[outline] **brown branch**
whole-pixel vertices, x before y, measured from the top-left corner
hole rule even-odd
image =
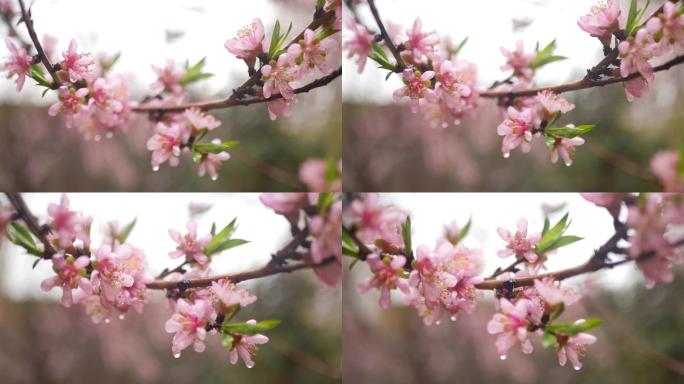
[[[47,238],[45,231],[38,222],[37,219],[32,213],[26,204],[21,194],[6,192],[6,195],[15,209],[20,219],[22,219],[27,226],[30,232],[37,237],[44,247],[44,253],[43,258],[50,259],[57,251]]]
[[[397,48],[392,41],[382,21],[378,11],[375,5],[374,0],[367,0],[368,4],[378,27],[383,40],[393,56],[397,62],[397,72],[402,72],[406,65]]]
[[[22,19],[27,29],[41,62],[46,68],[53,80],[53,87],[57,88],[62,84],[58,77],[53,67],[44,51],[35,31],[33,24],[33,20],[31,19],[30,12],[26,8],[23,0],[18,0],[21,10],[22,15]]]
[[[556,94],[596,87],[600,87],[611,84],[625,82],[642,76],[639,72],[635,72],[626,77],[615,77],[597,80],[593,80],[589,77],[585,77],[577,81],[554,86],[534,88],[520,91],[488,91],[480,93],[480,96],[486,98],[506,98],[511,99],[519,97],[527,97],[534,96],[541,91],[548,90]],[[684,63],[684,55],[680,55],[663,64],[653,68],[654,72],[667,70],[676,65]]]

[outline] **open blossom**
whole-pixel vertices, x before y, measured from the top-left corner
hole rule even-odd
[[[507,242],[506,248],[497,252],[498,256],[503,258],[514,255],[519,259],[524,258],[529,262],[532,263],[537,262],[538,256],[534,250],[534,246],[540,241],[540,234],[538,233],[532,234],[528,236],[528,225],[527,220],[523,218],[517,221],[517,232],[513,235],[507,230],[503,228],[498,228],[497,231],[502,239]]]
[[[564,366],[569,359],[575,370],[581,369],[582,365],[580,358],[585,354],[587,345],[590,345],[596,342],[596,337],[587,333],[581,332],[577,334],[569,336],[557,337],[559,344],[558,357],[560,366]],[[581,324],[584,320],[579,319],[575,324]]]
[[[266,103],[269,116],[270,120],[275,120],[279,117],[287,117],[291,116],[292,112],[290,106],[290,101],[282,98],[273,100]]]
[[[657,176],[660,183],[666,192],[679,192],[684,191],[684,176],[681,176],[678,168],[680,163],[680,155],[673,151],[660,151],[653,156],[650,166],[652,172]]]
[[[621,59],[620,68],[620,76],[626,77],[633,73],[638,72],[648,81],[653,81],[655,77],[653,68],[649,62],[654,56],[654,43],[652,37],[646,28],[641,28],[635,35],[627,40],[621,42],[618,46]]]
[[[534,112],[531,108],[524,108],[520,111],[513,107],[507,108],[507,117],[497,128],[497,135],[504,136],[501,149],[504,157],[510,156],[510,152],[519,146],[523,152],[529,152],[531,148],[531,141],[533,137],[533,130],[537,124],[537,118]]]
[[[172,229],[169,229],[169,234],[174,241],[178,244],[176,250],[169,253],[169,257],[174,258],[185,256],[187,260],[193,260],[201,265],[206,264],[209,260],[208,256],[203,253],[203,249],[208,245],[212,238],[210,234],[198,239],[197,234],[197,224],[194,220],[187,223],[188,234],[182,235],[178,232]]]
[[[533,350],[533,346],[529,338],[529,334],[528,327],[530,323],[528,319],[528,308],[533,305],[532,302],[526,299],[520,299],[514,304],[504,298],[499,300],[500,312],[495,313],[492,319],[488,322],[487,327],[488,333],[497,335],[496,346],[498,354],[504,358],[508,350],[518,341],[521,345],[521,349],[523,353],[530,354]]]
[[[256,301],[257,297],[253,295],[246,290],[238,286],[226,279],[222,279],[217,281],[212,282],[211,291],[219,303],[227,308],[237,305],[244,307]]]
[[[653,34],[662,34],[658,43],[658,53],[662,54],[669,53],[676,44],[680,47],[684,47],[684,13],[678,11],[676,3],[668,1],[663,4],[663,11],[657,17],[653,17],[648,20],[646,24],[647,30]]]
[[[204,154],[203,154],[198,166],[198,175],[201,177],[208,173],[212,180],[218,180],[218,172],[223,162],[230,159],[230,154],[226,152],[214,153],[209,152]]]
[[[259,198],[262,203],[269,208],[291,220],[296,220],[300,209],[305,207],[308,203],[306,193],[291,192],[289,193],[262,193]]]
[[[299,55],[297,44],[289,47],[293,52],[289,51],[280,55],[277,60],[271,60],[269,64],[263,66],[261,69],[264,81],[263,92],[264,97],[268,98],[275,94],[280,94],[284,98],[288,100],[295,100],[296,96],[291,84],[295,79],[295,69],[293,63],[293,58]]]
[[[540,298],[546,303],[551,306],[554,306],[563,303],[566,307],[578,301],[582,297],[569,287],[561,287],[559,282],[552,279],[537,280],[534,281],[534,286]]]
[[[417,113],[420,106],[420,100],[424,98],[430,99],[434,97],[434,92],[431,88],[431,80],[435,75],[435,71],[426,71],[422,73],[416,69],[408,68],[403,71],[403,81],[405,85],[394,92],[393,97],[395,101],[398,101],[405,96],[410,98],[410,108],[413,113]]]
[[[357,68],[359,73],[363,72],[368,57],[372,50],[372,46],[375,38],[373,34],[369,33],[365,27],[357,23],[352,18],[348,18],[346,24],[353,34],[353,38],[347,39],[344,43],[344,48],[348,53],[348,59],[358,55],[357,64]]]
[[[11,221],[14,214],[12,210],[6,207],[4,207],[0,206],[0,236],[4,235],[6,232],[7,227]]]
[[[184,142],[187,134],[180,125],[172,123],[168,125],[160,121],[156,126],[155,133],[147,142],[147,149],[152,151],[151,164],[154,170],[158,170],[160,165],[167,161],[170,165],[176,167],[179,163],[179,158],[181,151],[181,146]]]
[[[551,159],[553,163],[557,162],[559,157],[562,158],[566,166],[572,165],[572,159],[571,157],[575,150],[575,147],[583,145],[586,141],[580,137],[568,138],[560,137],[556,137],[552,148]]]
[[[648,95],[649,91],[648,81],[642,77],[636,77],[636,78],[623,82],[623,86],[625,91],[626,97],[629,102],[633,101],[635,98],[639,98]]]
[[[7,37],[6,44],[10,52],[10,56],[2,63],[2,70],[6,72],[6,76],[8,79],[16,75],[17,76],[16,85],[16,91],[21,91],[25,82],[26,76],[31,74],[31,69],[32,57],[27,52],[25,48],[21,46],[17,47],[11,39]]]
[[[337,53],[339,49],[339,44],[334,38],[328,37],[321,40],[317,40],[315,31],[307,28],[304,33],[303,39],[299,41],[298,46],[300,46],[302,62],[300,67],[305,73],[311,69],[315,68],[325,75],[330,74],[334,69],[331,60]]]
[[[215,118],[210,114],[206,113],[195,107],[187,109],[184,113],[184,115],[193,131],[199,130],[203,129],[212,130],[220,126],[222,123]]]
[[[210,301],[201,299],[197,299],[192,303],[184,299],[178,299],[176,307],[176,311],[169,320],[165,323],[165,329],[167,333],[174,333],[172,344],[172,352],[175,357],[179,357],[182,350],[192,345],[196,352],[203,352],[205,349],[204,341],[207,333],[206,326],[216,318],[216,314]]]
[[[324,192],[331,191],[336,192],[341,191],[341,182],[339,178],[335,180],[328,180],[328,175],[329,165],[327,161],[320,159],[308,159],[301,164],[298,172],[300,180],[306,185],[308,190],[312,192]]]
[[[229,52],[242,59],[249,60],[254,60],[257,56],[263,52],[264,30],[262,22],[259,18],[255,18],[250,25],[244,27],[237,32],[237,36],[229,40],[225,43],[225,47]]]
[[[172,59],[168,59],[165,68],[161,68],[153,65],[152,67],[153,71],[157,74],[158,78],[155,82],[151,84],[151,88],[174,94],[179,94],[183,93],[183,87],[180,83],[180,80],[186,75],[186,70],[176,66],[176,63]]]
[[[619,28],[620,4],[620,0],[607,0],[605,3],[601,3],[592,7],[591,9],[591,13],[581,17],[578,21],[578,26],[584,31],[595,37],[599,38],[604,44],[610,44],[611,34]]]
[[[57,286],[62,287],[62,295],[61,302],[66,307],[70,307],[73,302],[73,295],[72,291],[79,288],[88,294],[93,290],[90,282],[85,276],[87,272],[85,268],[89,265],[90,261],[87,256],[82,256],[75,258],[69,255],[65,257],[64,253],[60,252],[52,256],[53,269],[56,275],[46,279],[41,282],[41,289],[46,292]]]
[[[575,105],[569,102],[563,98],[548,90],[544,90],[537,94],[536,99],[540,104],[544,111],[545,116],[547,119],[557,113],[566,113],[574,109]]]
[[[394,246],[399,247],[404,243],[400,232],[401,224],[405,222],[407,213],[393,205],[381,205],[378,200],[378,195],[374,193],[366,193],[360,199],[356,199],[351,202],[349,210],[351,219],[353,224],[357,229],[357,237],[366,244],[373,244],[376,240],[380,239]]]
[[[511,51],[503,47],[500,50],[507,60],[505,65],[501,66],[501,70],[505,71],[512,70],[515,74],[527,79],[532,78],[534,71],[529,65],[534,59],[536,55],[533,53],[524,53],[523,41],[520,40],[516,42],[516,47],[515,51]]]
[[[119,131],[126,131],[132,118],[131,108],[136,104],[129,99],[127,83],[120,78],[116,77],[109,77],[107,78],[98,78],[89,83],[90,91],[90,96],[87,109],[82,109],[78,114],[73,116],[73,125],[88,138],[93,137],[97,140],[102,136],[111,137],[114,132]]]
[[[256,354],[257,349],[257,345],[265,344],[269,341],[268,337],[261,334],[247,335],[236,333],[231,333],[233,340],[230,350],[230,360],[231,364],[236,364],[240,357],[248,368],[252,368],[254,364],[252,357]],[[245,323],[252,325],[256,324],[256,320],[251,319]]]
[[[68,80],[73,83],[85,78],[92,70],[90,67],[94,65],[94,61],[90,53],[78,53],[77,51],[78,47],[75,39],[72,39],[69,45],[68,50],[62,53],[63,60],[60,63],[60,69],[66,72]]]
[[[335,201],[325,215],[317,215],[312,218],[309,224],[311,234],[314,238],[311,245],[311,262],[318,264],[331,257],[336,259],[324,265],[316,268],[314,270],[320,281],[329,286],[335,286],[340,283],[342,276],[341,263],[342,251],[340,245],[342,241],[342,201]]]
[[[373,275],[367,282],[359,284],[357,288],[360,293],[364,293],[368,291],[372,288],[380,289],[380,295],[379,304],[381,308],[388,309],[391,303],[390,291],[394,289],[399,288],[404,294],[410,294],[410,287],[407,280],[400,276],[406,272],[403,268],[407,259],[403,256],[384,257],[382,260],[378,254],[370,254],[366,260]]]
[[[85,88],[76,89],[67,85],[65,85],[59,88],[58,93],[59,101],[51,106],[48,110],[48,114],[51,116],[55,116],[61,112],[67,115],[73,115],[85,110],[86,109],[85,100],[86,96],[89,94],[89,90]],[[70,127],[69,122],[66,126]]]
[[[59,204],[51,203],[48,206],[49,226],[53,235],[55,236],[59,246],[65,248],[71,245],[76,240],[80,240],[86,248],[90,243],[90,226],[92,222],[92,217],[84,216],[77,212],[69,209],[69,198],[63,193]]]
[[[422,32],[422,23],[420,18],[416,18],[411,29],[406,31],[408,39],[403,43],[407,51],[411,56],[411,60],[415,63],[426,63],[435,46],[439,43],[439,37],[433,32]]]

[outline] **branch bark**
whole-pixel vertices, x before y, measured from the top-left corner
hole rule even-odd
[[[34,28],[32,19],[29,12],[25,6],[23,0],[18,0],[21,10],[22,18],[27,29],[34,46],[35,47],[40,60],[46,68],[53,80],[53,87],[57,88],[62,84],[58,77],[53,67],[43,49],[39,39]]]
[[[376,6],[374,0],[368,0],[368,4],[372,13],[376,23],[380,31],[381,36],[386,45],[397,62],[397,71],[398,73],[402,72],[406,65],[397,48],[392,41],[382,21]]]

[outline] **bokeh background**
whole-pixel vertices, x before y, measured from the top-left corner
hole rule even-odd
[[[186,349],[178,360],[173,358],[170,349],[172,335],[164,332],[164,323],[171,316],[162,291],[149,291],[149,300],[142,315],[131,313],[122,320],[115,318],[108,324],[93,324],[82,307],[63,308],[59,302],[59,288],[47,294],[39,290],[40,281],[50,275],[50,263],[42,262],[32,271],[33,258],[3,238],[0,244],[0,370],[2,383],[246,383],[339,383],[341,352],[341,289],[320,288],[312,271],[303,271],[244,282],[243,286],[258,297],[257,301],[240,312],[235,321],[279,319],[283,322],[267,334],[272,340],[258,349],[253,370],[241,364],[230,365],[228,350],[222,346],[218,336],[207,336],[207,350],[201,354]],[[207,212],[194,216],[198,223],[198,233],[206,233],[214,221],[221,227],[237,216],[239,226],[234,236],[250,240],[248,244],[230,250],[213,259],[212,270],[217,274],[250,270],[263,266],[289,238],[289,223],[262,205],[257,194],[130,194],[71,194],[72,208],[93,216],[93,243],[98,244],[101,238],[99,229],[106,221],[116,219],[125,224],[137,215],[138,221],[128,241],[146,251],[149,272],[156,276],[163,268],[179,264],[166,255],[175,247],[166,230],[173,228],[183,232],[189,215],[188,207],[211,206]],[[59,201],[59,194],[24,194],[28,206],[43,220],[48,202]]]
[[[486,333],[486,324],[494,313],[493,292],[486,292],[473,314],[461,314],[454,323],[444,318],[440,325],[425,326],[413,307],[403,306],[400,294],[393,297],[393,305],[386,311],[378,306],[379,293],[375,290],[359,295],[355,286],[370,277],[369,267],[359,262],[345,276],[343,291],[343,381],[354,383],[390,382],[399,384],[419,382],[433,384],[452,383],[678,383],[684,379],[684,307],[681,302],[684,291],[684,267],[675,265],[677,276],[672,284],[659,285],[649,290],[644,287],[643,279],[632,264],[569,279],[565,283],[582,293],[582,299],[568,308],[559,320],[566,321],[594,317],[603,318],[604,324],[591,331],[599,340],[587,350],[581,371],[574,371],[570,365],[560,368],[555,350],[543,348],[539,339],[533,340],[535,351],[530,355],[524,355],[517,345],[513,347],[504,362],[500,360],[495,348],[495,337]],[[572,222],[567,233],[584,237],[582,241],[561,249],[549,259],[549,271],[582,264],[612,233],[612,219],[606,211],[587,202],[575,194],[381,194],[381,202],[395,204],[411,213],[414,246],[426,244],[432,247],[444,225],[454,220],[463,225],[472,214],[473,223],[470,233],[464,240],[465,246],[483,249],[486,261],[485,276],[507,264],[495,255],[503,244],[496,231],[497,226],[513,229],[519,217],[528,218],[530,231],[541,231],[544,213],[549,213],[552,223],[569,210]],[[683,236],[684,232],[680,230],[673,236]]]
[[[345,58],[344,65],[350,69],[343,74],[343,133],[344,189],[351,191],[634,191],[658,190],[659,186],[649,170],[650,159],[659,150],[684,148],[684,98],[681,85],[684,81],[684,69],[675,67],[669,71],[658,73],[650,95],[628,104],[620,84],[564,94],[577,107],[561,119],[558,124],[596,124],[596,128],[585,137],[587,143],[578,149],[571,167],[550,163],[550,152],[541,140],[537,139],[530,154],[515,151],[505,160],[500,153],[501,138],[495,132],[503,118],[492,99],[482,99],[475,115],[445,129],[431,127],[420,114],[411,114],[406,103],[392,103],[392,92],[403,85],[396,75],[385,81],[385,71],[376,68],[370,59],[363,74],[357,74],[354,61]],[[498,68],[505,63],[499,47],[514,48],[516,40],[523,40],[528,53],[538,41],[542,46],[556,38],[558,43],[557,53],[570,59],[548,65],[537,72],[536,79],[539,86],[558,84],[579,79],[602,58],[601,44],[577,27],[577,20],[598,2],[594,0],[516,0],[489,2],[426,0],[417,8],[402,0],[377,0],[377,5],[383,19],[401,25],[402,30],[410,28],[416,16],[421,17],[424,31],[435,30],[441,36],[450,36],[454,42],[469,39],[459,56],[478,65],[479,84],[482,89],[509,75]],[[368,6],[362,4],[356,7],[365,25],[374,26]],[[663,1],[653,1],[650,10],[660,5]],[[629,1],[624,0],[621,9],[628,9]]]
[[[77,131],[66,129],[61,118],[48,117],[47,109],[57,98],[52,93],[42,99],[40,90],[30,79],[21,93],[17,95],[13,81],[0,80],[0,188],[5,190],[38,191],[70,190],[75,191],[198,191],[279,191],[304,189],[297,176],[299,165],[308,158],[329,158],[337,160],[341,154],[341,83],[339,79],[329,85],[300,96],[291,117],[270,121],[264,104],[214,111],[222,126],[210,135],[224,139],[241,142],[231,153],[233,158],[223,165],[218,182],[199,177],[189,155],[184,154],[179,167],[174,169],[165,164],[159,172],[152,172],[145,144],[153,132],[143,116],[139,116],[127,134],[117,134],[114,138],[97,142],[84,140]],[[213,0],[154,0],[142,2],[133,0],[95,2],[84,0],[41,0],[33,2],[32,11],[38,35],[49,34],[59,39],[58,52],[62,52],[75,37],[82,51],[120,53],[122,57],[112,71],[128,79],[132,98],[139,101],[150,92],[149,85],[156,79],[150,65],[164,65],[169,58],[179,63],[207,58],[206,70],[215,76],[190,86],[190,97],[194,100],[205,100],[225,97],[248,77],[244,63],[227,52],[223,44],[256,17],[261,17],[268,37],[277,18],[286,26],[291,21],[296,34],[310,22],[315,2],[299,0],[258,0],[237,6],[232,2]],[[7,28],[4,24],[0,26],[0,36],[7,36]],[[5,57],[8,51],[2,43],[0,56]],[[24,28],[19,26],[20,33],[26,36]]]

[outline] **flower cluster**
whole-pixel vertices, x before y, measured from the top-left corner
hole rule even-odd
[[[653,156],[650,166],[652,173],[657,176],[660,184],[665,192],[684,192],[684,175],[682,169],[683,160],[679,153],[672,151],[660,151]]]

